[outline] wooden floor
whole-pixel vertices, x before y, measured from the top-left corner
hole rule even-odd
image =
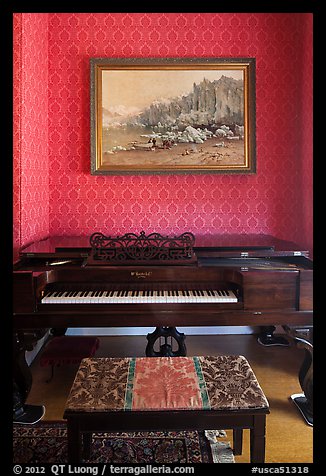
[[[211,336],[187,336],[186,341],[188,356],[203,355],[239,354],[247,358],[255,373],[270,404],[270,413],[267,417],[266,463],[313,463],[313,430],[304,420],[297,408],[289,398],[294,393],[300,393],[301,389],[298,380],[298,371],[303,360],[303,350],[297,348],[292,344],[288,347],[275,346],[271,347],[264,347],[258,344],[254,335],[233,335]],[[44,404],[46,408],[45,420],[62,420],[65,402],[78,365],[69,365],[56,368],[54,378],[50,383],[45,383],[50,374],[50,368],[40,368],[39,355],[31,365],[33,377],[33,386],[26,403],[33,404]],[[146,336],[115,336],[113,337],[100,337],[100,347],[95,355],[99,357],[130,356],[143,356],[147,342]],[[249,462],[249,431],[245,429],[243,454],[236,457],[236,462]],[[228,432],[228,440],[232,443],[232,432]]]

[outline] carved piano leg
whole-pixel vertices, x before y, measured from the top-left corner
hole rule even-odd
[[[288,334],[292,337],[299,348],[303,348],[305,352],[304,359],[299,372],[299,380],[303,393],[301,394],[295,394],[291,395],[291,398],[298,408],[308,425],[313,426],[313,342],[313,327],[299,328],[292,326],[284,326],[284,328]]]
[[[42,418],[45,412],[44,406],[29,405],[25,404],[28,395],[32,385],[32,376],[25,358],[25,351],[33,349],[37,341],[44,336],[46,330],[37,329],[26,332],[16,332],[14,335],[13,352],[14,350],[13,361],[13,421],[17,423],[34,424]]]
[[[261,332],[258,337],[257,340],[261,345],[268,346],[289,346],[289,343],[287,339],[281,336],[274,336],[274,332],[276,328],[275,326],[261,326]]]
[[[185,338],[184,333],[180,333],[175,327],[157,327],[153,333],[149,333],[147,336],[148,343],[146,347],[146,357],[169,356],[173,357],[178,356],[186,356],[186,347],[184,342]],[[156,341],[162,338],[164,339],[164,343],[160,345],[160,350],[155,352],[154,347]],[[173,351],[172,338],[176,341],[178,345],[178,349],[175,351]],[[168,344],[168,339],[170,336],[170,344]]]

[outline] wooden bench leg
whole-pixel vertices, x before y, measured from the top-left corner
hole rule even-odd
[[[254,423],[253,427],[250,431],[250,463],[265,463],[265,433],[266,419],[266,415],[256,415],[252,418],[254,419]]]
[[[240,455],[242,454],[243,436],[243,429],[239,428],[241,429],[234,429],[233,432],[233,453],[236,455]]]
[[[68,419],[67,422],[68,449],[68,463],[80,463],[82,459],[82,436],[78,422],[74,419]]]

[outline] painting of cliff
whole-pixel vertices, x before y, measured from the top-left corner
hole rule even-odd
[[[249,104],[253,107],[253,94],[249,71],[252,62],[215,62],[203,63],[193,62],[161,63],[154,60],[147,63],[140,64],[114,65],[97,64],[98,70],[94,72],[93,94],[95,110],[92,117],[95,122],[97,143],[92,147],[97,156],[97,169],[92,172],[125,173],[224,172],[254,172],[253,150],[254,112],[249,108]]]

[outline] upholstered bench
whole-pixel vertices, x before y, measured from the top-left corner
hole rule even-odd
[[[88,459],[90,453],[92,432],[129,431],[187,430],[233,429],[234,454],[241,454],[243,429],[250,429],[250,463],[263,463],[265,456],[265,430],[266,416],[269,412],[269,404],[247,360],[242,356],[201,356],[197,357],[94,358],[87,358],[82,360],[67,400],[64,415],[67,420],[68,436],[68,458],[71,463],[81,462],[83,456]]]
[[[45,348],[40,357],[40,366],[42,367],[51,366],[51,375],[47,382],[52,380],[54,373],[54,367],[58,367],[62,365],[80,363],[84,357],[93,357],[99,346],[99,339],[95,336],[58,336],[52,338],[45,347]]]

